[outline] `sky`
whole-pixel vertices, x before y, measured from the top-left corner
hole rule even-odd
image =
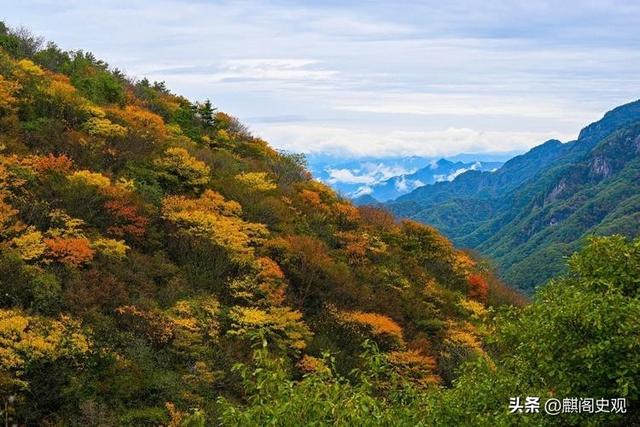
[[[329,154],[342,157],[449,156],[460,153],[522,152],[553,137],[565,141],[575,139],[580,129],[614,107],[640,97],[640,2],[619,0],[579,1],[474,1],[321,1],[93,0],[0,0],[0,17],[11,27],[23,26],[66,49],[85,49],[135,78],[165,81],[170,90],[194,100],[211,99],[216,107],[241,119],[253,132],[277,148],[296,152]]]

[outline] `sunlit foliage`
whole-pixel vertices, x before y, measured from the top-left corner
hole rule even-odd
[[[266,310],[248,307],[237,307],[231,310],[232,328],[228,334],[249,338],[249,340],[274,346],[280,349],[291,349],[295,351],[303,350],[311,336],[311,332],[302,320],[302,314],[285,307]]]
[[[271,181],[266,173],[262,172],[246,172],[238,175],[234,178],[250,189],[254,191],[265,192],[277,189],[277,185]]]
[[[113,123],[109,119],[94,117],[86,121],[83,126],[84,130],[90,135],[108,138],[124,138],[127,134],[127,128]]]
[[[12,239],[12,243],[19,253],[22,259],[26,261],[30,261],[39,258],[45,253],[47,246],[43,240],[43,236],[41,232],[31,227],[28,229],[21,235]]]
[[[99,173],[92,172],[88,170],[82,170],[73,173],[69,177],[69,181],[72,183],[78,183],[83,184],[94,187],[98,189],[103,190],[107,188],[112,184],[109,178]]]
[[[164,218],[177,226],[178,231],[190,236],[206,239],[229,251],[232,257],[240,260],[249,255],[253,254],[253,245],[258,242],[267,232],[266,228],[260,224],[249,223],[238,217],[242,211],[240,205],[231,201],[227,201],[219,194],[211,190],[206,190],[199,199],[191,199],[180,196],[169,196],[163,202],[162,213]]]
[[[375,337],[380,337],[384,342],[387,341],[389,346],[394,347],[400,347],[404,342],[401,326],[390,318],[381,314],[358,311],[343,311],[338,314],[339,319],[343,322],[356,329],[363,329],[370,333]]]
[[[19,83],[17,82],[5,79],[1,74],[0,76],[0,113],[5,113],[11,110],[12,106],[17,101],[14,95],[21,87]]]
[[[167,182],[173,188],[188,188],[201,186],[207,183],[209,179],[210,169],[203,162],[198,160],[193,157],[184,148],[174,147],[166,150],[164,156],[156,161],[155,164],[161,172],[161,178]]]
[[[0,310],[0,396],[7,399],[9,391],[29,388],[29,376],[39,369],[44,369],[48,363],[60,363],[64,360],[74,360],[79,363],[86,356],[90,349],[90,341],[81,330],[78,322],[66,317],[55,320],[34,316],[30,316],[17,310]]]
[[[132,105],[127,105],[124,109],[114,108],[106,109],[108,115],[127,129],[131,136],[143,143],[154,144],[163,140],[166,136],[166,130],[164,122],[161,117],[142,108]]]
[[[126,255],[126,253],[129,248],[123,241],[105,238],[99,238],[91,243],[91,247],[96,253],[100,254],[109,258],[120,259],[124,258]]]
[[[91,246],[90,242],[85,238],[61,237],[48,238],[43,241],[47,248],[47,256],[55,261],[59,262],[70,267],[79,267],[91,261],[95,253]]]

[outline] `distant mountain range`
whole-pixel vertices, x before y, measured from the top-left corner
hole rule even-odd
[[[472,248],[496,261],[503,278],[510,284],[529,292],[562,269],[564,264],[563,257],[573,252],[585,237],[592,234],[614,234],[637,235],[640,230],[640,100],[619,107],[609,112],[600,120],[588,126],[581,131],[577,140],[565,143],[555,140],[550,140],[522,155],[514,157],[493,173],[477,169],[464,172],[451,181],[447,180],[418,188],[386,204],[394,213],[433,225],[450,237],[457,245]]]
[[[422,157],[392,158],[367,158],[338,162],[332,158],[310,156],[309,161],[309,166],[314,176],[330,185],[345,196],[353,199],[357,203],[370,203],[383,202],[395,199],[420,187],[444,181],[451,181],[461,174],[470,170],[487,171],[496,170],[501,167],[503,163],[499,161],[472,160],[468,161],[426,158]],[[470,155],[462,155],[469,159]]]

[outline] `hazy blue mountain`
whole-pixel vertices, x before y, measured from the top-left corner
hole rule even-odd
[[[361,158],[344,160],[329,156],[310,155],[307,159],[310,168],[315,177],[328,184],[345,196],[355,199],[367,194],[380,202],[394,199],[419,187],[442,181],[452,180],[457,176],[469,170],[494,170],[501,166],[503,162],[493,161],[472,161],[466,162],[441,159],[440,160],[422,157],[388,158]]]
[[[308,166],[314,177],[330,185],[337,191],[347,197],[354,198],[366,193],[365,188],[395,177],[413,173],[433,163],[435,159],[415,156],[407,157],[390,157],[382,158],[364,157],[348,159],[327,155],[312,154],[307,156]]]
[[[452,181],[458,176],[468,171],[493,171],[498,169],[502,166],[502,162],[484,162],[476,161],[467,163],[459,161],[454,162],[446,159],[440,159],[413,173],[397,176],[371,186],[368,194],[377,200],[383,202],[397,198],[418,188],[441,182]]]
[[[369,205],[377,205],[381,204],[376,199],[369,195],[364,195],[351,199],[353,203],[358,206]]]
[[[452,181],[419,188],[385,206],[400,216],[408,217],[434,225],[460,245],[475,249],[495,260],[504,278],[510,283],[525,290],[530,291],[563,268],[562,256],[573,252],[587,235],[618,233],[636,236],[640,231],[640,100],[619,107],[609,112],[600,120],[584,128],[577,140],[565,143],[551,140],[505,163],[503,167],[493,173],[473,171],[462,174]]]

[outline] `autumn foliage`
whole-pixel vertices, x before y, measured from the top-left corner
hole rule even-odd
[[[58,262],[62,263],[71,267],[78,267],[91,261],[95,253],[87,239],[83,238],[71,238],[55,237],[57,238],[46,239],[44,240],[51,258]]]
[[[139,239],[143,237],[150,220],[141,214],[138,207],[123,198],[117,198],[108,200],[104,203],[104,207],[112,218],[111,224],[108,228],[108,231],[115,236],[120,237],[128,236],[134,239]]]
[[[469,288],[468,292],[468,296],[481,302],[486,302],[488,297],[489,290],[488,284],[486,280],[482,275],[478,274],[473,274],[469,276],[468,281]]]
[[[409,221],[398,221],[386,211],[370,207],[357,207],[320,182],[313,180],[301,155],[277,152],[228,113],[217,111],[211,101],[194,102],[170,92],[163,82],[131,79],[84,51],[63,51],[53,45],[24,50],[35,42],[15,35],[0,24],[0,401],[15,397],[11,413],[19,425],[203,425],[225,411],[222,401],[253,402],[251,382],[264,373],[275,376],[260,385],[271,390],[313,374],[328,378],[336,373],[364,372],[376,346],[379,362],[412,386],[424,388],[454,380],[460,362],[485,356],[481,334],[486,306],[493,302],[485,278],[491,277],[470,254],[459,250],[432,227]],[[391,393],[397,383],[380,374],[379,394]],[[238,364],[260,369],[256,375],[247,374]],[[334,381],[334,392],[349,381]],[[501,304],[515,299],[503,292]]]
[[[341,313],[341,319],[347,322],[352,322],[370,328],[373,333],[377,335],[388,335],[397,339],[402,340],[402,329],[398,324],[388,317],[380,314],[355,311],[353,312],[345,312]]]
[[[147,110],[134,105],[129,105],[122,109],[111,108],[106,110],[108,114],[112,115],[115,120],[121,122],[125,128],[129,130],[132,136],[149,143],[153,143],[163,139],[166,135],[166,131],[164,122],[161,117]]]
[[[57,172],[63,174],[67,174],[72,169],[73,163],[71,159],[65,155],[56,156],[52,154],[42,157],[35,157],[32,164],[34,170],[40,173],[51,172],[49,171]]]

